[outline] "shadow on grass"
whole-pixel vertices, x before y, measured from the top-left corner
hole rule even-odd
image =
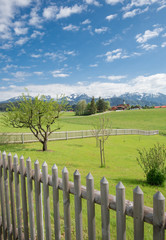
[[[0,144],[0,151],[13,152],[27,151],[31,152],[32,151],[38,151],[41,149],[35,148],[28,148],[26,147],[22,144],[23,145],[19,144]]]
[[[131,179],[123,178],[114,178],[116,179],[112,179],[118,182],[122,182],[124,186],[130,184],[128,185],[133,185],[136,186],[138,185],[141,186],[139,185],[144,186],[148,186],[147,182],[145,181],[147,180],[137,179],[133,179],[129,178]]]

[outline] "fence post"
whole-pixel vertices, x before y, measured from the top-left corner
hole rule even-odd
[[[70,203],[69,186],[69,176],[68,171],[66,167],[64,167],[62,171],[62,177],[63,193],[63,197],[64,213],[64,218],[65,234],[65,239],[67,240],[71,240],[71,227],[70,210]]]
[[[76,232],[76,240],[81,240],[83,239],[82,226],[82,208],[81,191],[81,176],[78,170],[77,169],[74,173],[74,192],[75,208],[75,216]]]
[[[14,156],[14,162],[13,167],[14,165],[15,181],[15,188],[16,204],[17,219],[18,231],[18,239],[21,240],[22,238],[22,222],[21,211],[20,196],[20,186],[19,181],[18,166],[18,157],[16,153]]]
[[[95,211],[94,194],[94,181],[93,176],[89,173],[86,178],[87,195],[87,206],[88,222],[88,239],[90,240],[94,240],[96,239],[95,226]]]
[[[158,191],[153,197],[153,240],[164,240],[165,238],[164,230],[165,220],[165,199],[163,195]]]
[[[41,193],[40,176],[40,171],[39,162],[37,159],[34,164],[35,176],[35,196],[36,210],[36,214],[37,230],[37,238],[42,240],[44,239],[43,232],[43,226],[42,217],[43,219],[42,212],[42,206],[41,197],[42,197]]]
[[[109,203],[108,199],[109,197],[109,185],[107,179],[104,177],[103,177],[100,182],[101,196],[101,209],[102,225],[102,239],[105,240],[110,240],[110,220]]]
[[[25,240],[29,240],[29,236],[28,219],[27,202],[26,184],[25,177],[25,171],[24,158],[22,155],[20,158],[20,166],[21,182],[21,187],[22,201],[23,215],[24,231],[24,236]]]
[[[42,170],[43,184],[44,203],[44,208],[45,224],[46,238],[47,240],[51,240],[51,230],[50,213],[50,208],[49,197],[49,193],[48,176],[48,167],[46,162],[44,162],[42,166]]]
[[[143,218],[144,220],[144,204],[143,193],[141,189],[140,189],[138,185],[133,191],[133,208],[134,226],[134,240],[143,240],[144,238],[144,223]]]
[[[9,183],[10,191],[11,207],[12,223],[12,230],[13,238],[16,239],[16,213],[15,208],[14,193],[14,186],[12,167],[13,167],[12,160],[12,156],[10,152],[8,155],[8,161],[9,177]]]
[[[116,215],[117,235],[117,240],[125,240],[126,238],[126,223],[125,206],[125,188],[121,181],[119,182],[116,187]]]
[[[26,161],[27,174],[27,178],[28,192],[28,196],[29,210],[29,214],[30,226],[30,230],[31,240],[35,240],[35,233],[34,216],[34,212],[33,199],[33,195],[32,178],[31,164],[31,160],[29,157]]]
[[[60,240],[61,236],[60,229],[60,221],[59,204],[59,197],[58,180],[58,169],[55,163],[52,168],[52,175],[53,191],[53,200],[54,216],[54,228],[55,240]]]
[[[2,168],[3,162],[2,164],[1,150],[0,153],[0,194],[1,206],[2,222],[3,230],[3,234],[4,240],[7,239],[7,229],[6,220],[5,211],[5,207],[4,192],[3,179],[2,172]]]
[[[7,221],[7,225],[8,239],[11,239],[12,240],[11,226],[10,211],[9,197],[8,182],[7,166],[6,156],[6,152],[4,151],[2,155],[3,161],[3,167],[4,181],[5,195],[6,211]]]

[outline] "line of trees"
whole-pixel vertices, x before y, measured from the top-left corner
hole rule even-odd
[[[99,99],[95,102],[94,96],[93,98],[92,96],[91,102],[88,103],[84,100],[80,100],[77,104],[75,110],[76,115],[80,116],[83,115],[89,115],[97,113],[105,112],[105,111],[110,109],[110,105],[109,101],[105,101],[103,98],[99,97]]]

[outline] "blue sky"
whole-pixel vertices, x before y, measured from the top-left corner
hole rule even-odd
[[[0,0],[0,101],[20,95],[28,89],[30,95],[35,96],[39,94],[50,95],[53,97],[63,94],[68,95],[74,93],[85,93],[91,96],[100,97],[109,97],[127,92],[166,93],[166,0],[134,0],[130,1],[120,0],[84,0],[76,1],[68,0],[64,1],[24,0]]]

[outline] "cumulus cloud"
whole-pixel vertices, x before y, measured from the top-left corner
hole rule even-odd
[[[85,3],[92,5],[98,6],[98,7],[102,5],[97,1],[95,0],[84,0]]]
[[[141,46],[141,48],[146,50],[147,51],[152,50],[158,47],[156,46],[158,45],[152,44],[141,44],[140,48]]]
[[[26,77],[31,76],[31,74],[26,72],[18,71],[14,73],[10,73],[17,79],[22,79],[23,81]]]
[[[135,37],[137,42],[140,43],[144,43],[151,39],[159,36],[159,35],[163,30],[163,28],[155,28],[155,29],[151,31],[152,30],[146,30],[144,34],[140,34],[142,33],[136,35],[136,37]]]
[[[148,11],[149,9],[149,7],[148,7],[144,9],[138,9],[140,8],[135,9],[131,10],[133,11],[129,11],[123,14],[123,18],[125,19],[126,18],[131,18],[135,16],[143,13]]]
[[[101,28],[95,28],[95,33],[100,34],[106,32],[108,29],[108,27],[103,27]]]
[[[166,42],[163,42],[161,45],[162,48],[166,47]]]
[[[124,0],[106,0],[106,3],[112,5],[116,5],[118,3],[123,3]]]
[[[21,38],[14,43],[17,45],[23,45],[30,39],[27,37],[23,37]]]
[[[63,73],[62,70],[56,70],[51,72],[53,77],[56,78],[64,78],[69,76],[69,74]]]
[[[82,23],[83,25],[90,24],[92,22],[88,19],[84,20]]]
[[[115,60],[120,59],[124,59],[130,57],[121,49],[116,49],[112,51],[109,51],[105,54],[101,56],[104,57],[102,56],[106,57],[106,61],[109,62],[113,62]]]
[[[79,14],[84,10],[86,9],[84,5],[80,5],[80,6],[76,4],[74,6],[70,7],[60,7],[60,9],[56,16],[56,19],[66,18],[71,16],[73,14]]]
[[[105,75],[97,77],[101,79],[106,79],[112,81],[118,81],[122,79],[125,79],[127,77],[123,75],[112,75],[108,76]]]
[[[44,16],[47,20],[54,19],[56,16],[56,12],[57,14],[58,10],[57,6],[50,6],[46,8],[44,8],[43,13],[43,18]]]
[[[93,64],[89,65],[89,66],[93,68],[98,67],[98,64]]]
[[[116,18],[117,16],[117,14],[112,14],[107,16],[106,15],[106,20],[110,21]]]
[[[70,24],[67,26],[63,27],[63,30],[70,31],[79,31],[79,26],[75,26],[75,25]]]
[[[42,56],[39,54],[31,54],[31,57],[34,58],[40,58]]]

